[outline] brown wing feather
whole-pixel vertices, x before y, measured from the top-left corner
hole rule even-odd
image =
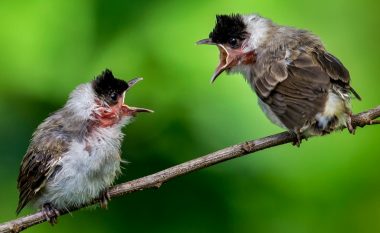
[[[255,87],[259,96],[263,98],[265,98],[269,96],[271,92],[279,83],[283,81],[288,77],[287,68],[284,62],[281,62],[273,61],[271,65],[268,70],[267,70],[262,74],[260,74],[256,75],[260,78],[254,79]]]
[[[323,69],[327,72],[330,78],[335,81],[335,84],[340,86],[348,92],[351,92],[357,99],[361,100],[361,98],[357,92],[350,86],[350,76],[349,72],[340,61],[340,60],[328,52],[317,50],[313,52],[315,58],[319,63]]]
[[[305,52],[300,54],[294,61],[287,65],[284,73],[280,68],[279,62],[275,63],[276,68],[272,68],[261,77],[259,77],[257,83],[260,85],[255,89],[264,102],[270,106],[272,110],[287,128],[293,130],[298,130],[314,118],[317,113],[323,111],[327,96],[331,84],[329,74],[323,69],[319,63],[314,60],[312,56]],[[281,78],[277,78],[276,74],[281,74]],[[271,82],[266,80],[276,80],[279,82]],[[266,85],[271,83],[276,85]],[[284,78],[284,74],[287,76]]]
[[[350,79],[349,71],[344,67],[340,60],[335,57],[331,54],[327,52],[317,50],[314,52],[314,56],[325,71],[327,72],[331,79],[336,80],[338,80],[344,83],[349,83]]]
[[[36,132],[26,154],[25,155],[21,164],[18,180],[19,198],[19,203],[16,211],[17,215],[27,204],[38,196],[44,187],[47,180],[54,172],[58,168],[57,163],[64,152],[66,152],[68,147],[68,141],[61,132],[59,135],[57,131],[58,127],[52,123],[50,128],[40,127]],[[43,144],[39,143],[43,142]]]
[[[288,66],[289,77],[278,85],[274,90],[272,95],[276,97],[273,102],[273,106],[277,106],[271,109],[277,114],[279,118],[288,129],[298,130],[314,118],[317,113],[323,111],[330,85],[330,80],[327,74],[318,66],[311,66],[306,69],[291,65]],[[281,101],[281,105],[277,103]]]

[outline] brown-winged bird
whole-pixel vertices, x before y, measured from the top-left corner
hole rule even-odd
[[[205,44],[216,45],[220,52],[220,61],[212,78],[212,83],[224,70],[228,73],[237,72],[242,73],[246,80],[259,98],[259,105],[272,122],[296,134],[298,139],[296,143],[299,145],[302,136],[321,135],[329,133],[336,129],[347,127],[352,133],[354,130],[351,123],[351,106],[350,101],[353,95],[360,100],[359,96],[350,85],[350,77],[349,73],[340,60],[327,51],[318,37],[308,31],[280,25],[274,23],[270,20],[255,14],[249,15],[231,14],[233,15],[218,15],[215,26],[208,38],[197,42],[199,44]]]

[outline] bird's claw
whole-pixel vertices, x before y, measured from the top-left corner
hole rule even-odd
[[[302,141],[303,137],[302,139],[302,135],[300,131],[298,130],[299,131],[295,131],[292,133],[296,136],[294,140],[292,145],[295,146],[300,147],[300,145]]]
[[[106,209],[108,208],[108,203],[111,199],[111,197],[108,191],[109,190],[107,190],[103,191],[100,195],[100,198],[99,203],[101,208]]]
[[[352,124],[352,118],[351,113],[347,119],[346,123],[348,131],[352,134],[354,135],[356,130],[356,126],[355,128]]]
[[[50,203],[47,203],[43,205],[43,212],[46,220],[52,225],[54,225],[58,223],[57,219],[60,214],[58,209],[54,208]]]

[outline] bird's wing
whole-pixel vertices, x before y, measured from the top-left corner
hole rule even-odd
[[[19,199],[19,203],[16,212],[19,213],[26,205],[29,202],[38,196],[41,189],[43,189],[48,179],[59,167],[57,164],[62,156],[66,151],[68,147],[68,141],[64,138],[54,137],[53,133],[48,131],[46,132],[42,131],[36,133],[24,157],[21,165],[18,179]],[[45,144],[37,144],[36,141],[42,142]],[[38,136],[40,140],[35,140]]]
[[[331,54],[327,52],[318,51],[318,50],[313,52],[314,57],[322,67],[327,73],[332,80],[333,83],[340,86],[344,89],[353,94],[357,99],[361,100],[361,98],[357,92],[350,86],[350,76],[349,72],[340,61],[340,60]]]
[[[255,79],[255,88],[260,98],[271,107],[271,109],[286,127],[291,130],[298,131],[311,120],[315,117],[316,114],[323,111],[329,90],[332,83],[337,81],[341,82],[349,87],[349,76],[348,72],[338,60],[330,54],[323,51],[308,52],[304,51],[295,55],[290,63],[284,60],[272,62],[268,69]]]
[[[318,50],[312,51],[313,55],[313,56],[316,60],[326,72],[332,80],[339,81],[344,83],[349,84],[350,78],[349,72],[337,58],[331,54],[327,52]]]

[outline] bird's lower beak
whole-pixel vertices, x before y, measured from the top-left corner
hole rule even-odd
[[[218,47],[220,53],[219,54],[219,63],[211,78],[211,83],[212,83],[216,80],[218,76],[226,70],[233,67],[234,66],[238,63],[241,52],[239,52],[235,50],[227,48],[220,44],[215,45]]]
[[[129,106],[128,105],[124,103],[125,93],[126,92],[139,81],[143,80],[143,78],[139,77],[141,78],[136,78],[129,81],[128,82],[128,87],[123,96],[122,99],[121,104],[122,102],[121,108],[122,114],[125,116],[134,116],[138,113],[143,112],[147,112],[152,113],[155,111],[146,108],[142,108]]]
[[[123,115],[128,116],[134,116],[138,113],[142,112],[146,112],[153,113],[154,111],[149,109],[136,107],[129,106],[125,104],[124,105],[123,103],[122,108]]]
[[[244,52],[239,49],[233,49],[223,46],[225,45],[215,43],[210,40],[212,39],[204,39],[197,42],[198,45],[206,44],[209,45],[216,45],[218,48],[220,53],[219,56],[219,63],[211,78],[211,83],[213,83],[217,78],[220,74],[238,64],[242,55]]]

